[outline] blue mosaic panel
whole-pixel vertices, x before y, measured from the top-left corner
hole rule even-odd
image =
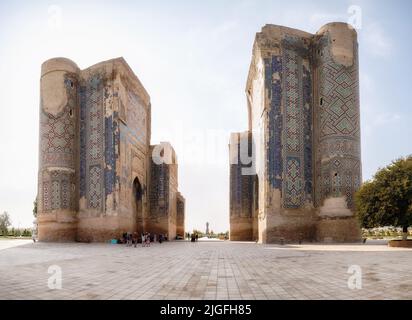
[[[287,178],[284,183],[285,195],[286,199],[285,200],[285,205],[289,208],[299,208],[302,203],[304,194],[303,191],[303,181],[302,176],[303,174],[301,166],[301,159],[298,157],[286,157],[286,164]]]
[[[103,191],[105,176],[103,169],[105,158],[105,147],[104,143],[105,137],[105,128],[103,104],[104,90],[104,85],[102,76],[97,72],[85,80],[80,90],[80,195],[87,197],[89,208],[103,209],[104,199],[104,195]]]
[[[86,124],[86,96],[87,90],[85,85],[80,87],[80,144],[80,197],[86,196],[86,169],[87,171],[86,164],[87,153],[86,148],[86,137],[87,133]]]
[[[312,82],[311,77],[310,70],[303,66],[302,91],[303,89],[303,124],[304,146],[304,167],[305,187],[306,199],[313,202],[313,163],[312,165],[313,159],[312,153],[313,151],[312,145],[313,141],[312,136],[312,125],[313,121],[312,112]]]
[[[61,208],[68,209],[66,208],[70,208],[71,198],[70,185],[69,181],[65,180],[62,180],[61,183]]]
[[[283,200],[285,208],[299,208],[304,202],[305,197],[304,180],[304,147],[305,143],[304,138],[304,110],[303,106],[302,67],[302,58],[297,54],[296,50],[284,49],[283,56],[284,63],[283,66],[283,75],[284,79],[283,94],[285,110],[284,127],[284,139],[285,147],[283,153],[285,165],[283,192]]]
[[[282,87],[281,89],[282,66],[281,57],[277,56],[272,56],[271,59],[267,58],[264,59],[265,69],[265,86],[269,101],[270,101],[270,105],[268,113],[268,118],[269,133],[267,150],[268,176],[269,182],[273,188],[281,189],[282,185],[282,141],[283,119],[281,111]]]
[[[113,124],[114,124],[112,116],[105,118],[105,160],[106,164],[105,171],[105,196],[112,193],[114,189],[115,183],[115,169],[116,161],[115,163],[114,136],[114,128]]]
[[[114,147],[114,159],[115,157],[114,164],[114,169],[115,175],[114,179],[115,179],[113,188],[113,190],[117,182],[118,183],[120,184],[120,175],[117,173],[116,162],[120,155],[120,128],[117,121],[113,121],[114,144],[113,149]],[[114,111],[114,119],[118,119],[118,113]]]
[[[318,130],[317,141],[320,151],[316,159],[316,175],[317,179],[316,206],[322,205],[324,198],[346,196],[348,208],[354,208],[353,197],[358,187],[361,179],[360,158],[360,142],[358,64],[357,47],[355,42],[354,63],[350,66],[341,65],[335,62],[330,51],[330,40],[328,36],[324,36],[320,41],[317,49],[319,53],[317,57],[319,65],[319,100],[316,105],[315,120]],[[327,157],[328,161],[321,160]]]
[[[102,188],[103,176],[101,168],[99,165],[95,165],[97,166],[91,166],[89,169],[89,206],[90,208],[94,208],[96,209],[101,208],[102,204],[102,198],[101,194],[102,192]]]
[[[54,211],[54,209],[58,209],[61,207],[60,194],[60,185],[59,181],[54,180],[51,184],[51,207]]]
[[[75,146],[76,142],[77,99],[77,79],[69,73],[64,75],[64,82],[67,98],[67,103],[59,113],[55,115],[46,112],[41,105],[40,120],[40,169],[50,168],[60,168],[75,169],[75,158],[76,150]],[[47,170],[42,172],[39,191],[41,189],[40,206],[44,212],[59,209],[75,209],[71,187],[75,182],[75,174],[53,169],[50,174]]]
[[[60,167],[75,168],[74,153],[75,131],[75,122],[76,118],[73,115],[75,112],[77,97],[76,88],[71,86],[67,86],[68,82],[74,83],[75,80],[65,76],[66,92],[68,99],[67,104],[59,114],[55,115],[45,112],[41,106],[40,121],[40,165],[43,167],[53,166]]]
[[[291,50],[285,50],[284,57],[284,76],[285,74],[284,83],[285,109],[286,118],[285,116],[285,131],[286,153],[300,153],[302,149],[302,106],[301,96],[302,97],[300,87],[301,83],[299,78],[301,74],[301,65],[298,60],[300,60],[296,53]]]
[[[50,182],[48,181],[43,181],[43,188],[42,192],[43,198],[43,211],[47,211],[51,210],[51,191]]]

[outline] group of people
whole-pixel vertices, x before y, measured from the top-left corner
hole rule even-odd
[[[150,233],[146,232],[147,233],[142,233],[141,237],[142,243],[142,247],[148,246],[149,248],[150,246],[151,240]]]
[[[192,233],[191,236],[191,242],[197,242],[198,240],[198,234],[196,233]]]
[[[122,240],[118,240],[118,243],[125,243],[127,247],[128,246],[132,246],[137,247],[139,236],[137,232],[129,233],[131,232],[127,232],[123,233],[123,238]],[[143,247],[147,246],[150,247],[151,242],[156,242],[156,233],[152,236],[149,232],[145,232],[141,234],[141,242]],[[161,243],[165,240],[165,238],[161,233],[157,238],[160,244]]]

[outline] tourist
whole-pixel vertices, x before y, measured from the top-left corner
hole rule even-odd
[[[127,235],[127,246],[132,246],[132,233],[128,232]]]
[[[159,243],[161,244],[163,239],[163,235],[161,234],[159,234],[158,239],[159,239]]]
[[[134,245],[134,247],[137,247],[138,239],[138,234],[139,233],[135,232],[133,234],[132,242]]]
[[[196,243],[198,240],[198,235],[197,232],[195,237]]]
[[[196,240],[195,235],[196,234],[192,233],[191,238],[191,242],[195,242]]]
[[[142,242],[142,247],[144,247],[146,242],[146,237],[144,233],[143,232],[141,236]]]
[[[150,233],[147,233],[146,238],[146,245],[150,247],[150,243],[151,241],[150,237]]]

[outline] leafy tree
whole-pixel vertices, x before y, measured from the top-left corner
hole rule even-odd
[[[33,208],[33,214],[36,219],[37,217],[37,207],[38,209],[37,197],[33,203],[34,207]]]
[[[7,236],[8,234],[8,228],[11,224],[11,220],[9,215],[6,211],[2,213],[4,214],[0,214],[0,230],[3,236]]]
[[[403,239],[407,238],[408,227],[412,225],[412,156],[394,161],[386,167],[377,171],[372,180],[365,182],[355,196],[355,202],[358,216],[363,227],[368,228],[387,226],[403,227]]]

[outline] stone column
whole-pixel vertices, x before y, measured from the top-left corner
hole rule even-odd
[[[43,63],[41,71],[40,114],[39,160],[38,181],[38,236],[40,241],[74,241],[76,236],[78,201],[78,194],[76,170],[78,163],[77,159],[78,147],[78,119],[79,107],[77,89],[78,91],[79,69],[75,63],[65,58],[54,58]]]
[[[319,221],[317,231],[317,237],[319,241],[356,241],[360,239],[360,230],[356,220],[353,215],[354,203],[354,194],[360,185],[361,177],[360,130],[358,48],[356,31],[347,24],[343,23],[331,23],[324,26],[316,35],[314,49],[315,73],[316,81],[314,102],[315,108],[315,166],[316,182],[315,201],[318,208]]]

